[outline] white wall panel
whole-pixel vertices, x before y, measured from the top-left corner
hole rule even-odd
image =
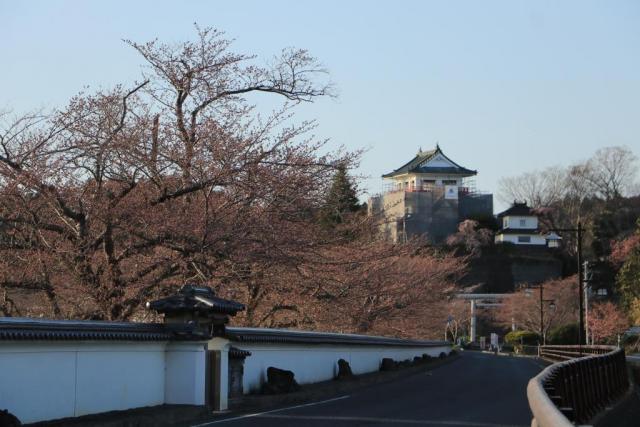
[[[166,355],[166,375],[164,395],[165,403],[170,404],[187,404],[204,405],[205,387],[205,370],[206,356],[204,344],[179,344],[177,343],[168,345]]]
[[[18,341],[0,343],[0,409],[7,409],[25,423],[71,417],[116,410],[121,410],[172,403],[204,405],[205,361],[204,343],[174,343],[167,347],[167,343],[113,342],[92,342]]]
[[[74,416],[75,390],[75,369],[76,353],[72,351],[60,351],[52,352],[38,351],[38,347],[24,345],[17,347],[2,343],[0,347],[0,409],[8,409],[24,423]]]
[[[263,344],[237,343],[233,342],[233,346],[241,349],[250,351],[252,355],[245,359],[243,383],[244,393],[258,392],[266,380],[266,371],[270,366],[293,371],[297,382],[302,384],[330,380],[337,374],[337,361],[342,358],[348,361],[354,374],[361,374],[379,370],[382,358],[391,358],[398,361],[420,356],[425,353],[437,358],[440,352],[450,353],[450,348],[445,346],[439,347],[396,347],[365,345],[355,346],[342,345],[290,344]]]
[[[108,348],[95,351],[77,351],[77,379],[76,416],[115,410],[121,410],[140,407],[164,404],[165,385],[164,380],[165,355],[163,346],[133,346],[129,349],[124,346],[120,345],[112,348]]]

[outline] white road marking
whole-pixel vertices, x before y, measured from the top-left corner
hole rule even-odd
[[[194,427],[203,427],[226,422],[249,418],[264,416],[266,415],[289,410],[307,407],[314,406],[341,400],[346,399],[350,397],[349,395],[339,397],[330,399],[322,401],[299,405],[283,408],[257,413],[248,414],[236,417],[229,418],[213,421],[191,426]]]
[[[468,421],[444,420],[424,420],[402,419],[398,419],[378,417],[364,417],[332,416],[283,415],[276,415],[264,414],[259,417],[262,418],[282,419],[301,420],[330,421],[343,421],[366,422],[392,424],[400,424],[442,426],[486,427],[528,427],[520,425],[509,425]]]

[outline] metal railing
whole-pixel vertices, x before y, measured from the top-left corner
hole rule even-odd
[[[576,423],[585,423],[606,407],[605,406],[624,394],[629,387],[624,350],[615,347],[603,346],[540,346],[540,356],[548,359],[565,361],[555,363],[530,380],[527,389],[527,395],[534,418],[532,426],[543,427],[572,426]]]
[[[569,346],[565,345],[546,345],[538,347],[538,357],[555,362],[574,359],[582,356],[604,354],[608,353],[617,348],[616,347],[601,345],[578,346],[578,345]]]

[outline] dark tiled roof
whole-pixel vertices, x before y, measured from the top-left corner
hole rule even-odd
[[[427,341],[363,335],[305,331],[276,329],[251,328],[235,327],[227,327],[225,334],[232,341],[240,342],[263,343],[287,343],[320,344],[363,345],[393,346],[408,347],[431,347],[448,345],[451,343],[444,341]]]
[[[457,164],[447,157],[441,150],[438,145],[436,149],[428,151],[421,151],[410,161],[394,171],[382,176],[384,178],[388,178],[407,173],[426,173],[449,174],[455,174],[468,176],[477,174],[477,171],[465,168]],[[453,164],[455,167],[419,167],[419,165],[429,160],[438,154],[440,154]]]
[[[522,203],[514,202],[514,204],[508,209],[498,214],[498,217],[501,218],[505,216],[535,216],[531,208],[527,206],[526,202]]]
[[[154,310],[160,313],[206,313],[210,312],[223,314],[234,315],[239,311],[244,310],[244,305],[237,302],[216,297],[213,290],[209,287],[198,287],[190,285],[185,285],[179,290],[178,294],[147,303],[147,308]]]
[[[194,336],[189,325],[169,325],[153,323],[90,321],[82,321],[0,317],[0,340],[105,340],[128,341],[162,341],[188,339],[201,339],[204,337]]]
[[[231,346],[229,349],[229,357],[238,359],[241,358],[243,359],[251,355],[250,351],[240,349],[236,347]]]

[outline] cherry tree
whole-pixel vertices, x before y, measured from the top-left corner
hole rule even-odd
[[[0,221],[2,229],[0,272],[0,290],[29,290],[41,296],[49,314],[111,319],[129,319],[145,300],[188,281],[218,284],[222,292],[239,281],[250,283],[262,274],[254,266],[293,263],[299,248],[308,246],[313,237],[308,218],[323,193],[336,165],[351,165],[353,154],[326,154],[322,142],[308,136],[314,122],[291,123],[292,107],[330,93],[324,70],[305,50],[285,50],[264,67],[254,57],[230,52],[230,42],[214,29],[198,29],[196,40],[178,44],[128,42],[147,63],[141,82],[91,94],[80,94],[71,99],[68,106],[49,115],[4,116],[4,129],[0,134]],[[253,94],[277,95],[286,101],[268,117],[260,117],[246,97]],[[5,309],[12,307],[11,299],[4,298]]]
[[[212,29],[198,29],[196,40],[177,44],[127,42],[146,62],[141,82],[73,97],[67,106],[47,115],[3,116],[0,134],[0,308],[1,314],[119,320],[140,320],[152,315],[141,309],[147,300],[172,293],[183,283],[212,285],[218,294],[242,302],[247,306],[237,322],[253,326],[283,326],[420,336],[440,335],[446,314],[440,308],[467,260],[426,248],[422,242],[394,245],[377,240],[373,218],[347,213],[331,228],[320,221],[333,178],[357,165],[359,152],[327,151],[324,141],[310,135],[316,123],[293,121],[295,106],[332,93],[325,70],[307,51],[286,49],[264,66],[253,56],[234,53],[222,33]],[[263,95],[283,101],[267,116],[256,112]]]
[[[540,332],[541,308],[539,294],[541,288],[526,289],[526,285],[506,299],[496,314],[497,320],[506,327],[511,327],[514,323],[518,329],[541,333],[545,338],[550,330],[565,324],[577,321],[578,315],[578,302],[577,297],[578,293],[576,275],[563,279],[549,280],[543,283],[543,300],[548,300],[542,302],[543,318],[543,328]],[[549,300],[553,301],[552,307]]]
[[[619,308],[611,302],[603,302],[601,303],[595,303],[589,308],[588,319],[588,328],[591,342],[595,344],[604,344],[614,342],[617,336],[625,331],[629,325],[629,320]]]

